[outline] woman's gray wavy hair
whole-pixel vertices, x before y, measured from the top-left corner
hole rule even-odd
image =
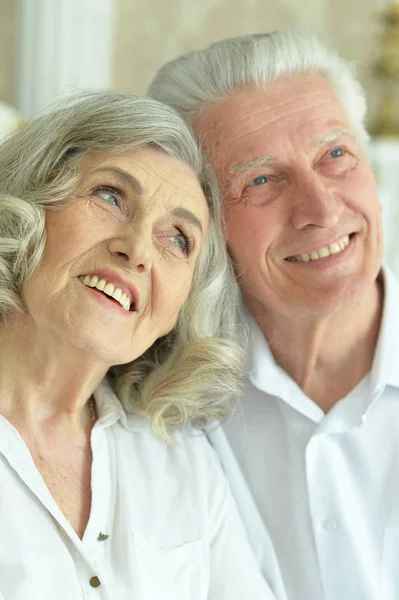
[[[152,99],[117,91],[87,93],[66,101],[55,110],[31,122],[20,132],[11,137],[0,146],[0,315],[3,319],[9,312],[26,312],[20,290],[40,265],[46,241],[45,212],[47,207],[63,201],[74,192],[81,176],[79,161],[90,150],[116,153],[151,145],[159,148],[174,158],[188,165],[196,172],[207,200],[210,213],[210,224],[206,242],[195,267],[190,294],[181,310],[177,324],[172,332],[159,340],[134,362],[111,368],[109,376],[126,409],[150,418],[156,433],[167,439],[172,431],[189,423],[202,426],[224,415],[230,408],[231,398],[238,394],[241,358],[236,325],[238,294],[231,265],[225,251],[225,242],[220,225],[220,208],[213,175],[203,158],[187,126],[173,110]]]
[[[282,77],[287,77],[303,74],[317,74],[325,78],[332,86],[340,100],[359,143],[366,149],[369,138],[365,128],[366,102],[364,92],[356,79],[353,66],[338,56],[336,52],[325,45],[311,33],[293,29],[286,29],[263,34],[240,36],[215,43],[204,49],[188,53],[165,64],[154,77],[148,92],[150,96],[164,102],[179,112],[190,125],[207,106],[232,94],[235,90],[252,86],[261,87]]]

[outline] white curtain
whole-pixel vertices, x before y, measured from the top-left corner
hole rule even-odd
[[[83,88],[108,88],[111,82],[112,39],[114,16],[114,0],[18,0],[18,21],[19,27],[17,77],[17,107],[25,117],[29,118],[46,109],[56,99]]]
[[[384,260],[394,271],[399,279],[399,140],[378,138],[372,141],[371,148],[371,156],[373,168],[376,176],[379,190],[379,199],[382,206],[382,214],[384,237]]]

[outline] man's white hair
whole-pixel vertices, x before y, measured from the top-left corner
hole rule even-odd
[[[202,50],[191,52],[167,63],[156,74],[149,88],[148,95],[169,105],[179,112],[190,126],[208,105],[231,95],[236,90],[251,86],[262,87],[283,77],[290,77],[302,74],[317,74],[325,78],[332,86],[341,102],[356,137],[361,145],[367,147],[368,135],[365,128],[366,104],[365,95],[355,76],[353,65],[344,60],[312,34],[294,29],[288,29],[265,34],[241,36],[220,41]]]

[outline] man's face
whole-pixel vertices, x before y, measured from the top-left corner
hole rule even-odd
[[[327,314],[358,302],[374,284],[380,265],[382,248],[380,207],[378,203],[376,184],[370,168],[355,138],[343,109],[330,84],[318,75],[300,75],[269,84],[266,88],[246,88],[207,108],[195,122],[195,130],[216,170],[223,195],[224,213],[229,249],[244,296],[253,313],[259,317],[271,311],[288,317]]]

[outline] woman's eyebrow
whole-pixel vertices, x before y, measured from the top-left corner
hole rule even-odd
[[[171,214],[176,217],[179,217],[184,219],[189,222],[197,228],[198,228],[202,235],[203,229],[201,221],[189,210],[183,207],[175,207],[177,208],[173,209]]]
[[[140,196],[144,195],[144,188],[136,178],[129,173],[117,167],[102,167],[96,170],[92,173],[105,172],[109,172],[118,176],[125,180],[128,185],[134,190],[134,192]],[[194,225],[202,234],[203,230],[202,224],[195,214],[183,207],[176,207],[171,213],[173,216],[182,218]]]
[[[103,172],[109,172],[122,178],[132,189],[137,195],[142,196],[144,193],[144,188],[136,178],[126,171],[118,167],[114,167],[110,166],[111,167],[102,167],[93,171],[94,173]]]

